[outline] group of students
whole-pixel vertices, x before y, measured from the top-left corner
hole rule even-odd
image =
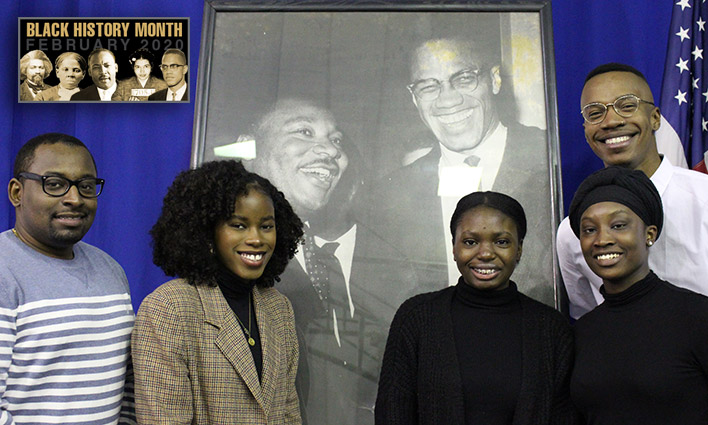
[[[521,203],[499,192],[473,192],[458,202],[450,223],[452,250],[460,276],[457,284],[438,291],[414,296],[400,306],[391,324],[380,373],[375,413],[377,425],[444,424],[708,424],[708,298],[660,279],[650,268],[649,254],[665,228],[662,198],[645,172],[628,167],[609,166],[585,178],[570,204],[569,221],[588,267],[602,279],[605,302],[580,318],[573,327],[561,313],[522,294],[511,277],[522,256],[528,221]],[[209,162],[178,175],[165,196],[160,216],[151,230],[154,263],[176,279],[162,285],[143,300],[130,333],[129,297],[121,295],[111,304],[120,314],[120,346],[97,350],[116,359],[116,370],[125,369],[129,337],[138,424],[299,424],[301,419],[295,381],[300,353],[292,303],[274,287],[303,239],[303,224],[283,194],[267,180],[233,160]],[[45,150],[41,141],[10,182],[9,193],[18,214],[16,229],[0,234],[0,243],[28,256],[32,249],[57,258],[76,259],[88,245],[78,243],[90,226],[102,185],[86,147],[61,135]],[[29,304],[1,310],[0,362],[9,368],[3,379],[5,396],[35,378],[19,379],[24,366],[14,365],[17,350],[8,343],[16,315],[27,315]],[[588,119],[602,121],[608,113],[628,118],[647,105],[638,101],[623,110],[616,99]],[[38,211],[24,209],[41,207],[55,222],[56,233],[35,235],[45,220]],[[78,151],[84,171],[47,173],[38,157],[53,161],[51,169],[73,169]],[[48,206],[52,198],[68,204],[91,201],[91,206],[53,211]],[[19,324],[25,326],[53,319],[43,310]],[[9,401],[13,407],[31,403],[34,392]],[[0,289],[5,298],[31,296],[6,287]],[[52,269],[45,258],[31,267]],[[55,291],[82,291],[73,284]],[[118,293],[128,286],[121,274]],[[28,267],[3,266],[10,270],[28,271]],[[105,329],[106,335],[119,329],[112,324]],[[121,390],[111,396],[120,402]]]
[[[453,251],[461,275],[457,285],[411,298],[400,307],[392,323],[381,370],[376,407],[376,424],[669,424],[703,424],[708,420],[708,299],[658,278],[649,268],[648,254],[663,229],[662,201],[655,187],[643,172],[620,167],[608,167],[592,174],[580,185],[571,204],[569,218],[589,267],[602,279],[605,302],[572,325],[559,312],[520,293],[511,276],[522,255],[527,220],[523,208],[515,199],[498,192],[474,192],[460,199],[450,223]],[[132,342],[138,420],[143,423],[222,423],[299,423],[299,414],[295,381],[299,353],[291,303],[272,286],[295,252],[303,226],[282,194],[267,181],[233,161],[218,161],[181,173],[168,191],[160,218],[152,230],[155,263],[180,278],[162,285],[144,300],[136,319]]]

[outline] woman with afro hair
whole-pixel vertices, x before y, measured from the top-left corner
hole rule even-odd
[[[136,413],[140,424],[205,424],[209,423],[240,424],[296,424],[301,423],[295,381],[299,353],[292,308],[289,300],[273,287],[295,252],[303,234],[302,223],[282,194],[268,180],[247,171],[237,161],[215,161],[179,174],[165,196],[161,215],[152,229],[154,263],[167,274],[179,277],[164,284],[144,299],[137,315],[132,340],[132,351],[135,373]]]

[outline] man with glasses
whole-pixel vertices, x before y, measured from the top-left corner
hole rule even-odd
[[[134,318],[127,279],[119,264],[100,249],[80,241],[92,225],[104,181],[98,177],[93,157],[81,141],[65,134],[49,133],[32,138],[19,151],[14,162],[14,175],[8,186],[9,200],[15,208],[16,221],[13,229],[0,233],[0,390],[0,423],[134,423],[132,384],[124,387],[129,368],[129,347]]]
[[[469,41],[456,39],[425,40],[412,54],[410,82],[407,86],[420,117],[429,131],[425,136],[433,147],[426,155],[395,171],[369,191],[375,197],[365,205],[377,205],[369,220],[389,242],[403,251],[417,265],[418,273],[425,283],[440,287],[457,283],[459,272],[453,257],[449,234],[450,219],[458,200],[470,192],[492,190],[505,193],[517,199],[525,208],[531,230],[524,242],[524,259],[514,273],[522,281],[546,279],[552,262],[551,240],[542,243],[553,231],[545,211],[549,195],[547,166],[548,158],[544,133],[538,128],[524,126],[515,122],[502,122],[500,110],[512,106],[500,100],[503,78],[498,54]]]
[[[186,56],[180,49],[167,49],[163,55],[161,64],[159,67],[163,74],[164,80],[169,87],[152,94],[148,98],[149,101],[189,101],[186,79],[186,75],[188,71]]]
[[[672,165],[667,158],[658,153],[655,134],[660,125],[660,111],[655,105],[649,85],[641,72],[630,66],[616,63],[609,63],[597,67],[587,75],[581,97],[581,111],[586,141],[606,166],[620,166],[643,171],[652,181],[661,195],[664,209],[664,230],[660,239],[649,248],[649,265],[658,276],[684,288],[708,295],[708,231],[708,176]],[[579,241],[570,228],[569,221],[567,217],[560,224],[557,235],[557,249],[560,269],[569,296],[571,316],[578,318],[592,309],[604,300],[600,292],[602,280],[591,271],[582,255]],[[610,248],[617,245],[615,241],[608,239],[605,243]],[[621,263],[622,255],[619,248],[615,262]]]
[[[91,52],[88,57],[88,72],[91,77],[94,84],[79,91],[71,96],[71,101],[121,101],[128,100],[127,96],[123,91],[116,79],[116,74],[118,70],[118,66],[115,59],[115,55],[109,50],[101,48]]]

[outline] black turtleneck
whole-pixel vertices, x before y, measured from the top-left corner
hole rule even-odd
[[[467,284],[461,278],[456,287],[452,302],[453,333],[463,388],[465,420],[465,424],[507,425],[512,423],[521,387],[522,369],[522,309],[516,285],[511,281],[508,288],[498,291],[481,291]]]
[[[609,294],[603,291],[605,302],[576,322],[576,357],[571,383],[571,397],[589,425],[640,424],[645,425],[676,424],[689,425],[708,424],[708,297],[671,285],[651,273],[619,294]]]
[[[260,379],[262,372],[262,349],[255,311],[251,299],[251,293],[256,283],[256,280],[244,280],[223,266],[219,268],[217,279],[217,283],[228,304],[240,321],[244,329],[244,336],[248,341],[248,334],[245,330],[249,328],[249,311],[250,313],[250,336],[256,341],[254,346],[249,345],[254,361],[256,369]]]

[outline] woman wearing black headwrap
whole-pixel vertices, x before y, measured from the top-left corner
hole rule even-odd
[[[448,425],[573,424],[574,420],[568,389],[572,354],[572,333],[569,325],[560,313],[518,292],[517,286],[510,278],[521,256],[523,239],[526,233],[526,218],[522,207],[517,201],[504,194],[492,192],[475,192],[460,199],[451,221],[453,252],[461,276],[457,285],[435,292],[419,295],[408,300],[399,308],[391,326],[383,360],[375,411],[377,425],[443,424]]]
[[[618,167],[608,167],[589,176],[580,186],[570,206],[570,226],[579,238],[584,257],[590,268],[603,279],[602,293],[606,301],[576,322],[576,358],[571,384],[572,399],[589,424],[656,425],[676,424],[687,425],[708,424],[708,298],[673,285],[660,279],[648,268],[648,252],[661,233],[663,222],[661,198],[648,177],[641,172]]]

